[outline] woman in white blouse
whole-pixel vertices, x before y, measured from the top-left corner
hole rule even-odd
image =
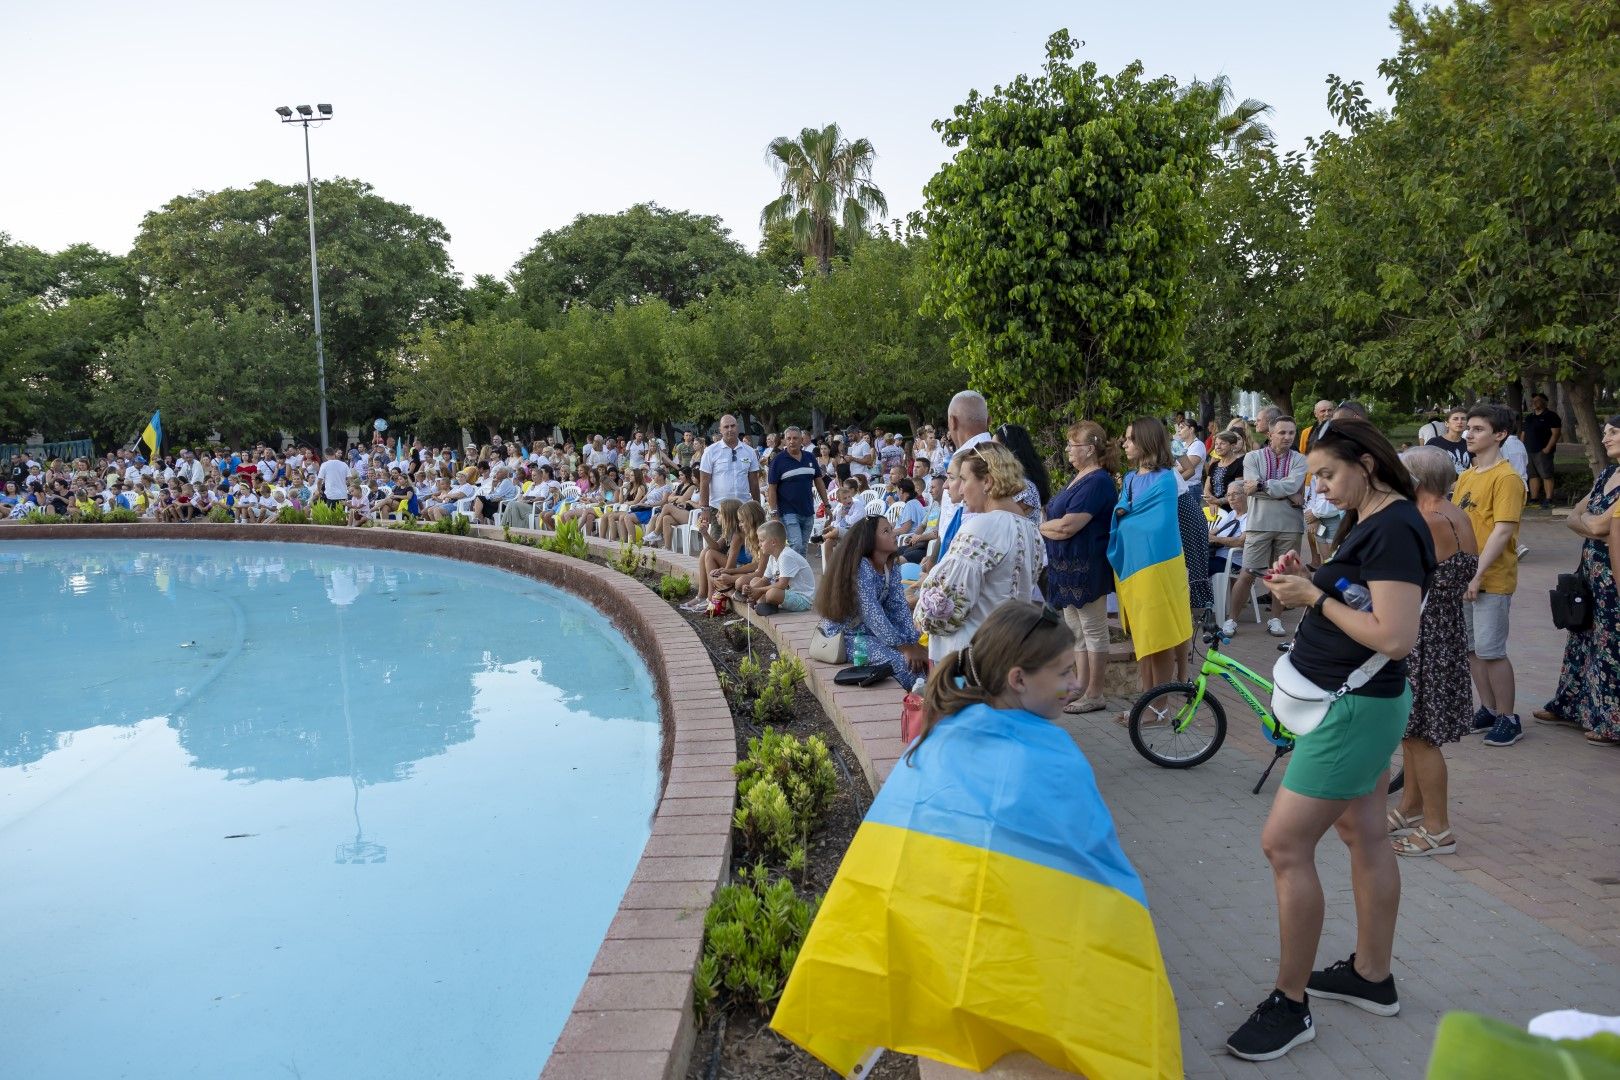
[[[1037,529],[1016,499],[1025,488],[1024,470],[1011,450],[994,442],[983,442],[953,458],[947,473],[947,486],[966,511],[958,529],[945,545],[939,560],[921,584],[913,615],[916,627],[929,635],[929,656],[935,660],[965,645],[987,616],[1006,600],[1029,601],[1046,560],[1045,547]]]

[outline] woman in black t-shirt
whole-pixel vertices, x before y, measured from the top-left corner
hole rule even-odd
[[[1403,661],[1417,640],[1422,594],[1435,563],[1431,534],[1414,504],[1413,482],[1388,440],[1367,421],[1337,418],[1309,454],[1309,466],[1331,502],[1346,511],[1331,558],[1313,575],[1307,574],[1296,552],[1287,552],[1265,576],[1273,594],[1288,608],[1307,608],[1291,658],[1299,673],[1329,693],[1339,690],[1351,673],[1377,652],[1391,658],[1366,684],[1336,700],[1316,730],[1299,740],[1262,834],[1262,846],[1273,869],[1278,902],[1281,948],[1276,989],[1228,1041],[1228,1051],[1249,1060],[1268,1060],[1313,1037],[1307,994],[1351,1002],[1378,1015],[1393,1015],[1400,1010],[1390,966],[1400,886],[1398,861],[1388,841],[1385,799],[1387,765],[1405,732],[1412,701]],[[1311,971],[1322,928],[1324,899],[1314,860],[1317,844],[1332,826],[1350,850],[1357,923],[1357,949],[1349,960]],[[1371,592],[1370,611],[1347,604],[1337,582],[1344,579]]]

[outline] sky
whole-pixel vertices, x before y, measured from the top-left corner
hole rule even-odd
[[[824,3],[805,8],[736,3],[346,3],[297,5],[213,0],[209,3],[0,0],[0,98],[8,102],[0,157],[0,232],[50,251],[81,241],[123,254],[148,213],[179,194],[305,179],[301,130],[274,115],[276,105],[332,103],[335,119],[310,133],[314,175],[364,179],[381,195],[444,222],[459,273],[505,275],[542,232],[565,225],[580,213],[613,213],[641,201],[717,216],[750,251],[759,243],[758,211],[780,191],[763,152],[772,138],[837,121],[848,136],[869,138],[878,152],[873,174],[895,218],[922,207],[922,187],[949,155],[930,125],[967,97],[1042,66],[1047,36],[1062,27],[1087,43],[1075,58],[1114,72],[1133,60],[1182,82],[1225,74],[1238,95],[1267,100],[1281,148],[1302,148],[1307,137],[1330,128],[1324,79],[1330,72],[1361,81],[1382,101],[1377,64],[1395,50],[1388,0],[1346,0],[1333,6],[1253,0],[1232,4],[1145,0],[1129,3]]]

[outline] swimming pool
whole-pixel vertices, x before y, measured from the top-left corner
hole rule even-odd
[[[424,556],[290,544],[189,541],[29,541],[0,545],[0,611],[8,611],[0,717],[0,1024],[7,1077],[98,1077],[535,1077],[549,1054],[645,845],[657,799],[660,731],[654,685],[639,657],[603,616],[578,598],[514,574]]]

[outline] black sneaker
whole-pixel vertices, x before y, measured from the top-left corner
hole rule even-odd
[[[1498,719],[1497,714],[1482,705],[1477,708],[1472,720],[1472,732],[1477,734],[1491,730],[1496,724]]]
[[[1313,972],[1308,983],[1308,992],[1320,998],[1343,1001],[1376,1015],[1393,1016],[1399,1013],[1400,1007],[1392,974],[1379,982],[1372,982],[1359,975],[1354,968],[1355,953],[1350,958],[1333,964],[1327,968]]]
[[[1270,996],[1258,1006],[1245,1023],[1228,1039],[1226,1047],[1232,1055],[1248,1061],[1268,1061],[1281,1057],[1296,1046],[1314,1039],[1315,1032],[1309,1007],[1309,997],[1302,1003],[1294,1003],[1280,990],[1274,990]]]

